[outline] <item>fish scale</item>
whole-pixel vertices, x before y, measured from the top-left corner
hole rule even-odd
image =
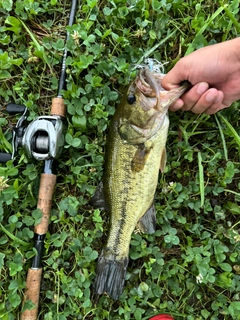
[[[111,177],[111,181],[105,181],[109,178],[104,178],[104,182],[107,187],[106,193],[112,198],[109,200],[110,210],[112,213],[110,227],[110,232],[108,240],[107,248],[113,251],[116,247],[120,248],[120,255],[117,255],[116,259],[120,259],[128,254],[131,235],[138,221],[142,217],[152,204],[158,180],[159,166],[159,160],[161,157],[166,142],[168,126],[168,117],[166,116],[165,122],[161,130],[160,129],[153,139],[154,146],[151,150],[147,161],[143,170],[140,173],[132,172],[130,158],[131,160],[136,152],[137,147],[133,145],[124,144],[118,133],[112,136],[113,145],[110,144],[111,153],[118,156],[117,157],[114,167],[111,166],[112,160],[111,155],[106,162],[106,169]],[[117,237],[120,231],[122,238]]]

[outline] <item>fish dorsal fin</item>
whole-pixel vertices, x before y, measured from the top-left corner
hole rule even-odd
[[[161,155],[160,162],[160,169],[162,173],[164,172],[167,160],[167,157],[166,148],[164,148]]]
[[[156,212],[154,204],[146,211],[146,212],[140,220],[139,220],[138,224],[138,228],[139,228],[141,232],[145,233],[150,234],[154,233],[156,228]]]

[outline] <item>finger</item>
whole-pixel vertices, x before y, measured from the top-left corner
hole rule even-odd
[[[198,101],[202,94],[208,90],[209,86],[207,83],[203,82],[201,82],[192,87],[188,92],[183,95],[182,95],[181,99],[179,99],[169,107],[169,111],[170,110],[174,112],[182,108],[183,111],[191,110],[196,103]]]
[[[216,101],[207,109],[206,109],[205,113],[210,115],[214,114],[223,109],[228,107],[227,105],[223,104],[224,95],[222,91],[218,91],[218,97],[217,101]]]
[[[184,105],[182,108],[182,110],[186,111],[190,110],[197,104],[199,100],[201,100],[202,95],[206,93],[209,88],[209,87],[208,83],[204,82],[201,82],[192,87],[190,90],[183,95],[181,97],[184,103]],[[206,107],[210,106],[209,105],[209,103],[208,103]],[[211,102],[212,104],[212,101]]]
[[[222,103],[223,97],[223,93],[214,88],[212,88],[205,92],[191,109],[192,112],[198,114],[203,113],[212,114],[217,112],[220,107]]]
[[[185,81],[183,80],[188,80],[188,75],[187,68],[185,65],[185,60],[186,59],[182,58],[176,64],[164,77],[161,82],[162,87],[166,90],[170,90],[174,88],[179,87],[181,82]]]
[[[169,108],[169,110],[175,112],[183,107],[184,103],[182,99],[177,99]]]

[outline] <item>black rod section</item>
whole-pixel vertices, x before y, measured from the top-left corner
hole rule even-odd
[[[34,236],[34,248],[36,249],[37,253],[36,257],[35,255],[32,261],[32,267],[33,269],[37,269],[41,268],[41,262],[43,254],[44,246],[44,242],[45,234],[41,235],[35,233]]]
[[[60,73],[58,89],[57,97],[60,98],[62,98],[61,90],[63,90],[65,85],[66,71],[66,61],[68,54],[67,48],[65,48],[62,60],[61,72]],[[74,22],[75,18],[76,11],[77,7],[77,0],[72,0],[71,8],[70,10],[69,21],[68,26],[72,26]],[[66,41],[69,40],[70,36],[69,32],[67,32]]]
[[[56,172],[55,163],[54,159],[47,159],[49,160],[45,160],[44,163],[44,168],[43,173],[48,174],[55,174]]]

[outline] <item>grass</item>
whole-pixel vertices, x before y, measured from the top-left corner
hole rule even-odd
[[[137,1],[108,1],[82,0],[77,12],[76,23],[68,29],[72,36],[67,43],[70,54],[67,60],[67,86],[63,93],[68,110],[66,143],[57,167],[57,184],[51,216],[51,223],[46,238],[43,265],[44,269],[40,302],[39,319],[52,320],[78,319],[93,320],[148,319],[157,313],[169,313],[177,320],[221,320],[240,319],[240,246],[239,223],[240,208],[239,157],[239,102],[215,116],[196,115],[186,112],[170,113],[170,127],[167,146],[168,159],[166,172],[160,176],[156,199],[158,229],[153,235],[133,234],[131,243],[130,260],[125,288],[120,300],[116,302],[103,295],[96,304],[91,298],[91,287],[95,274],[96,261],[107,235],[108,218],[105,212],[91,209],[88,203],[102,175],[105,141],[109,122],[122,95],[133,75],[132,69],[146,57],[151,57],[167,63],[166,70],[170,69],[182,55],[204,46],[239,36],[239,1]],[[67,0],[55,1],[6,0],[0,3],[0,12],[2,16],[0,60],[0,150],[11,152],[11,131],[18,118],[5,113],[5,105],[9,102],[24,104],[29,108],[28,121],[49,113],[52,98],[56,95],[61,58],[64,48],[65,30],[70,4]],[[20,149],[14,160],[0,166],[0,319],[7,320],[20,319],[21,302],[24,290],[27,270],[35,253],[32,248],[33,228],[39,219],[36,203],[40,175],[42,171],[42,163],[30,161]]]

